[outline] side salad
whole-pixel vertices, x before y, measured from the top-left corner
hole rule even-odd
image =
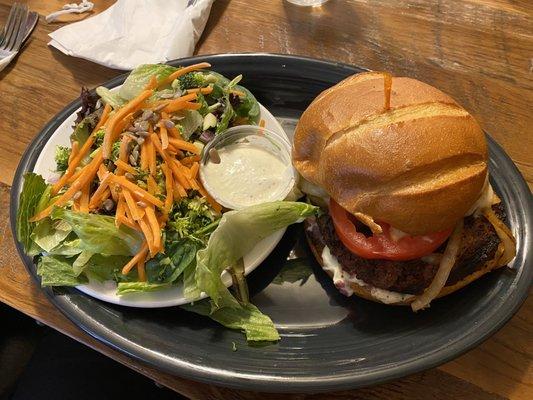
[[[253,94],[238,84],[242,76],[230,80],[215,72],[207,70],[211,64],[201,63],[180,68],[167,65],[142,65],[132,71],[120,89],[115,91],[102,87],[96,88],[96,94],[82,90],[82,105],[70,137],[71,147],[57,146],[55,177],[47,180],[35,173],[26,173],[20,198],[17,219],[17,236],[28,255],[34,256],[42,286],[76,286],[92,280],[117,282],[117,294],[160,290],[175,285],[183,285],[185,296],[193,302],[204,291],[210,298],[188,305],[184,308],[208,316],[229,328],[243,330],[250,341],[278,341],[279,336],[271,320],[249,302],[242,259],[259,241],[280,229],[316,213],[317,209],[309,204],[287,201],[266,203],[235,211],[224,210],[204,189],[198,177],[200,154],[204,145],[229,127],[241,124],[258,124],[260,116],[259,106]],[[220,278],[225,269],[231,273],[234,284],[232,290],[227,289]]]

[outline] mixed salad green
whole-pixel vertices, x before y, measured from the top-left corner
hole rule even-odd
[[[192,67],[178,68],[167,65],[143,65],[135,69],[117,92],[100,86],[94,94],[82,91],[82,106],[71,135],[71,147],[58,146],[55,159],[57,176],[54,182],[48,182],[38,174],[26,173],[20,198],[17,217],[17,237],[27,253],[35,258],[42,286],[76,286],[95,280],[117,282],[117,295],[163,289],[182,284],[185,296],[193,302],[184,308],[210,317],[229,328],[243,330],[250,341],[271,341],[280,339],[272,321],[249,302],[244,275],[242,259],[259,241],[278,230],[316,213],[318,209],[305,203],[293,202],[264,203],[237,211],[224,211],[205,191],[197,178],[199,155],[204,144],[229,127],[240,124],[257,124],[260,117],[259,104],[247,89],[238,85],[240,77],[230,80],[217,73],[204,69],[210,65],[203,63]],[[231,273],[234,285],[230,291],[222,282],[221,275],[225,269]],[[208,299],[197,301],[202,291],[208,295]]]

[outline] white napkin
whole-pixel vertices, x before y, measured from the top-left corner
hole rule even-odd
[[[213,0],[118,0],[115,4],[96,16],[63,27],[48,35],[53,39],[48,44],[58,49],[65,54],[86,59],[113,68],[129,70],[140,64],[165,62],[173,59],[192,56],[195,45],[202,33],[208,18]]]

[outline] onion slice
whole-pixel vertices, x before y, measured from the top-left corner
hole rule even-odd
[[[496,262],[496,266],[502,266],[507,264],[515,257],[516,253],[516,240],[513,235],[509,228],[501,221],[490,207],[482,209],[482,213],[487,220],[492,224],[504,247],[504,251],[500,258]]]
[[[436,274],[433,280],[429,286],[421,295],[417,296],[411,304],[412,311],[417,311],[429,307],[432,300],[436,298],[446,283],[450,273],[456,261],[460,248],[464,224],[462,219],[456,226],[449,239]]]

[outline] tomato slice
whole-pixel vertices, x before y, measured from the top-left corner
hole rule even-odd
[[[396,241],[391,238],[390,233],[390,225],[383,222],[378,222],[384,232],[381,234],[377,234],[367,237],[362,233],[357,231],[355,224],[350,218],[351,214],[339,205],[338,203],[331,199],[329,209],[337,233],[341,241],[350,251],[359,256],[367,259],[408,260],[419,258],[431,253],[439,247],[450,236],[452,229],[421,236],[405,236]]]

